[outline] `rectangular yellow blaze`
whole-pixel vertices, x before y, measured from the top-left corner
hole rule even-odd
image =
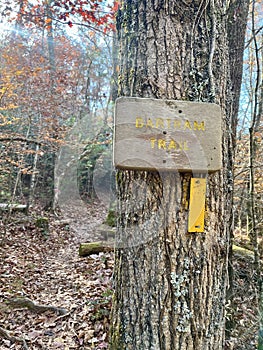
[[[204,178],[191,178],[190,191],[189,213],[188,220],[188,232],[203,232],[204,230],[204,221],[205,207],[206,185],[206,179]]]

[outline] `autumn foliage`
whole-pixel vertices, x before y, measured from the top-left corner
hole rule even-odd
[[[118,1],[114,1],[110,6],[106,1],[100,0],[88,0],[84,1],[78,0],[72,0],[56,1],[44,0],[36,2],[25,1],[14,1],[16,4],[15,10],[16,14],[14,14],[14,6],[11,7],[9,1],[4,2],[3,14],[18,22],[27,26],[37,25],[38,27],[47,28],[51,25],[52,21],[62,24],[66,24],[70,27],[77,24],[82,24],[104,31],[105,33],[114,29],[115,27],[114,22],[115,14],[118,8]]]
[[[92,1],[52,3],[52,7],[47,1],[33,6],[29,1],[17,2],[17,14],[9,19],[15,21],[11,28],[2,33],[2,44],[0,48],[0,124],[1,128],[0,145],[1,159],[0,163],[1,179],[1,200],[14,200],[15,196],[29,195],[31,186],[38,184],[47,188],[53,184],[54,160],[57,152],[64,143],[66,134],[77,121],[98,108],[104,108],[107,104],[110,75],[111,77],[110,36],[103,36],[90,29],[80,30],[77,39],[65,30],[60,21],[66,23],[66,18],[78,16],[81,23],[89,26],[93,25],[98,30],[108,31],[112,28],[113,8],[105,8],[105,4],[101,2],[96,3]],[[95,124],[105,123],[101,116],[92,121]],[[7,16],[9,9],[6,4],[3,13]],[[32,176],[36,176],[36,184],[32,184]]]

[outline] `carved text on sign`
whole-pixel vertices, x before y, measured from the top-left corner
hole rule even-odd
[[[192,121],[187,120],[183,121],[178,119],[174,119],[166,118],[168,119],[160,118],[153,119],[149,118],[146,123],[142,117],[136,117],[135,124],[136,128],[144,128],[142,127],[151,128],[164,129],[185,130],[196,130],[194,131],[200,130],[205,131],[205,123],[206,122],[202,121],[200,123],[197,121],[190,122]]]
[[[159,100],[147,98],[123,97],[116,100],[115,119],[114,152],[114,163],[117,168],[130,169],[155,170],[204,171],[215,171],[220,169],[221,165],[221,112],[219,106],[209,103],[205,103],[181,101]]]

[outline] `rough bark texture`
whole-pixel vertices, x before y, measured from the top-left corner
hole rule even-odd
[[[231,117],[229,125],[230,128],[229,133],[232,137],[227,140],[229,141],[228,148],[229,152],[228,163],[229,174],[234,172],[234,161],[235,155],[236,137],[238,118],[239,103],[241,87],[243,67],[243,58],[247,20],[248,16],[249,2],[248,0],[232,0],[229,5],[227,23],[227,27],[229,47],[230,84],[229,90],[232,97],[228,106],[227,114]],[[229,300],[231,301],[233,297],[233,292],[234,274],[232,261],[233,259],[233,235],[235,215],[234,210],[230,215],[230,242],[228,258],[228,262],[229,284],[227,294]],[[229,315],[227,323],[227,331],[230,332],[233,325],[232,316]],[[233,207],[233,195],[232,197],[231,207]]]
[[[232,178],[229,157],[231,118],[226,112],[233,100],[230,92],[229,48],[227,38],[227,3],[222,0],[198,1],[194,0],[180,1],[156,0],[124,1],[118,15],[117,27],[119,36],[120,58],[119,95],[212,102],[218,103],[222,107],[223,137],[223,171],[208,176],[208,181],[206,198],[205,233],[187,234],[187,226],[190,174],[146,172],[138,171],[119,171],[117,175],[118,210],[119,214],[116,245],[115,279],[115,294],[113,300],[111,342],[110,349],[115,350],[159,350],[191,350],[222,349],[224,342],[224,310],[227,282],[227,261],[231,205]]]
[[[231,85],[232,103],[230,107],[231,108],[230,112],[232,117],[232,141],[235,147],[236,131],[238,120],[239,100],[241,87],[243,66],[243,56],[245,40],[240,40],[245,37],[248,13],[249,1],[245,0],[231,0],[228,12],[228,35],[229,47],[230,71]]]

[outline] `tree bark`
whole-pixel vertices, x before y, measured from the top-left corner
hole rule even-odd
[[[233,100],[229,104],[227,114],[231,117],[230,129],[229,131],[232,136],[229,140],[228,148],[230,153],[228,160],[229,164],[228,163],[229,174],[232,173],[231,177],[234,177],[234,163],[236,151],[236,138],[238,119],[239,103],[242,79],[243,67],[243,57],[245,41],[245,37],[247,22],[249,5],[249,1],[245,0],[232,0],[229,5],[227,20],[227,28],[229,47],[230,87],[229,89]],[[228,256],[228,267],[229,283],[227,293],[227,299],[231,302],[234,295],[233,288],[234,279],[233,256],[234,225],[235,221],[234,211],[232,211],[232,215],[230,217],[230,235],[229,240],[230,242]],[[234,323],[232,314],[227,319],[227,329],[230,334]],[[231,203],[231,207],[233,207],[233,192],[232,190]]]
[[[232,103],[230,107],[231,109],[230,113],[232,121],[231,125],[232,127],[232,141],[235,147],[236,133],[238,118],[239,102],[241,87],[243,67],[243,57],[245,41],[244,39],[246,31],[248,14],[249,1],[245,0],[232,0],[229,6],[227,22],[227,27],[229,46],[230,76],[231,86],[230,90],[233,98]]]
[[[110,349],[115,350],[134,349],[171,350],[184,349],[190,350],[223,349],[224,343],[224,311],[227,283],[227,260],[231,214],[232,175],[230,173],[229,148],[231,144],[231,123],[230,106],[233,100],[230,90],[229,48],[227,38],[227,6],[224,0],[196,1],[131,0],[123,2],[118,14],[117,25],[120,49],[119,96],[132,96],[194,101],[213,102],[219,104],[222,110],[223,140],[223,171],[208,175],[206,199],[205,232],[191,234],[187,233],[187,224],[190,180],[193,174],[173,172],[169,173],[121,170],[117,174],[118,218],[117,226],[114,282],[115,293],[113,299],[111,337]]]

